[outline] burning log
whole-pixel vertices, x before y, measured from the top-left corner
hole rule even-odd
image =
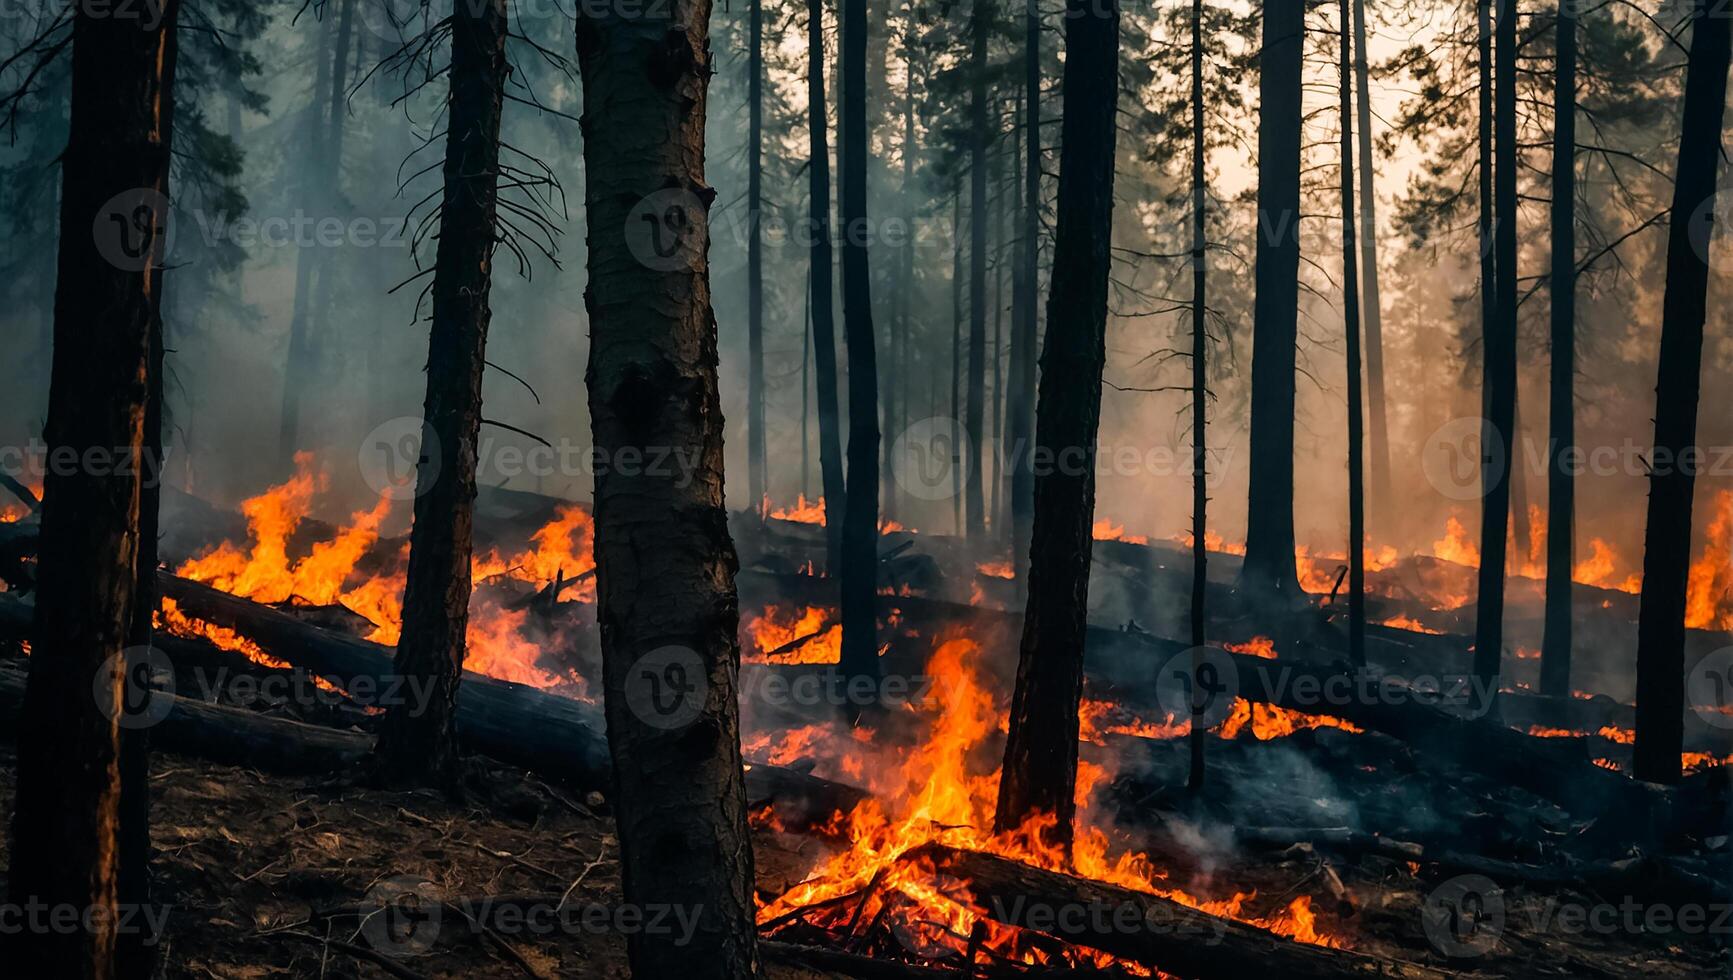
[[[1212,915],[1162,897],[1034,867],[984,853],[927,845],[905,854],[904,861],[929,860],[936,870],[965,882],[976,905],[999,923],[1051,933],[1067,942],[1087,946],[1185,978],[1236,980],[1247,976],[1270,975],[1296,980],[1361,976],[1426,980],[1442,980],[1452,974],[1425,966],[1339,949],[1295,942],[1254,927]],[[1049,912],[1080,909],[1109,911],[1103,915],[1058,915],[1048,924]]]

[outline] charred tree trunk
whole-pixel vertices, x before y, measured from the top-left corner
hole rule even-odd
[[[810,308],[819,434],[819,455],[827,541],[827,574],[837,577],[840,566],[840,545],[845,501],[843,455],[838,404],[833,287],[832,237],[830,215],[830,173],[827,105],[825,91],[823,21],[823,0],[808,0],[808,82],[810,142],[809,182],[812,229],[810,291]]]
[[[963,416],[963,341],[964,279],[961,174],[956,174],[953,180],[953,207],[952,242],[953,246],[952,285],[953,317],[951,341],[950,416],[954,423]],[[951,500],[953,512],[953,531],[959,538],[965,534],[964,480],[962,446],[953,444],[948,472],[951,483]]]
[[[839,668],[848,678],[878,678],[876,610],[879,427],[876,403],[878,384],[868,262],[866,80],[866,0],[841,0],[839,163],[841,182],[840,216],[844,233],[841,256],[844,323],[849,373],[848,491],[841,542],[841,610],[843,634]]]
[[[42,503],[34,646],[22,715],[10,847],[9,900],[15,908],[31,904],[114,913],[119,894],[121,782],[119,720],[127,701],[123,656],[138,571],[139,470],[150,381],[151,337],[157,313],[170,152],[168,128],[172,112],[172,40],[179,4],[170,1],[155,24],[78,9],[73,13],[70,129],[63,158],[52,372],[45,437],[51,461],[68,452],[79,460],[106,459],[104,466],[48,467]],[[7,937],[9,965],[18,975],[108,980],[116,971],[116,916],[93,916],[92,928],[67,931],[26,929]]]
[[[507,72],[505,0],[488,0],[480,4],[459,4],[453,16],[448,135],[443,171],[444,187],[434,282],[423,431],[426,440],[417,469],[413,524],[396,670],[407,677],[425,680],[429,703],[391,706],[382,721],[376,752],[377,776],[389,782],[456,779],[456,747],[453,714],[465,652],[471,579],[473,510],[493,253],[497,239],[496,210],[500,121]]]
[[[1669,228],[1653,456],[1656,465],[1650,477],[1638,643],[1634,775],[1641,780],[1675,783],[1681,776],[1685,608],[1689,568],[1695,469],[1702,461],[1695,448],[1707,286],[1730,47],[1730,19],[1706,0],[1695,0],[1678,163]]]
[[[1051,837],[1066,846],[1071,841],[1077,764],[1077,746],[1094,504],[1094,452],[1099,421],[1110,265],[1119,55],[1119,16],[1115,0],[1068,0],[1058,221],[1037,418],[1037,443],[1046,459],[1082,459],[1081,466],[1057,466],[1037,478],[1027,605],[995,820],[999,831],[1014,830],[1036,815],[1050,814],[1057,818]]]
[[[985,531],[985,507],[981,461],[984,429],[987,280],[987,223],[989,214],[987,169],[988,133],[987,53],[991,8],[986,0],[974,0],[970,8],[971,53],[970,60],[969,155],[970,177],[970,311],[968,345],[968,383],[964,422],[966,438],[964,465],[966,522],[966,536],[974,542],[983,539]]]
[[[1025,0],[1023,104],[1023,182],[1017,280],[1015,284],[1009,380],[1008,416],[1011,534],[1013,567],[1020,597],[1027,593],[1027,565],[1034,510],[1034,474],[1032,460],[1037,357],[1039,232],[1041,141],[1039,127],[1041,74],[1039,0]]]
[[[135,574],[127,640],[129,648],[152,647],[154,617],[161,604],[156,582],[164,455],[165,377],[164,267],[159,264],[151,269],[150,292],[151,312],[140,463],[140,496]],[[123,707],[132,722],[120,725],[120,786],[117,895],[121,905],[143,909],[151,903],[151,869],[149,761],[151,749],[150,724],[143,720],[148,701],[128,697]],[[139,930],[117,935],[116,975],[123,980],[146,980],[155,975],[158,947]],[[163,44],[162,73],[161,144],[173,148],[175,103],[173,96],[179,49],[177,28],[167,29]],[[170,167],[163,168],[163,194],[169,195]],[[148,671],[150,666],[129,664],[127,668]]]
[[[1483,450],[1481,535],[1473,670],[1494,707],[1502,656],[1505,569],[1510,512],[1511,474],[1521,457],[1514,440],[1516,377],[1517,150],[1516,145],[1516,0],[1500,0],[1496,25],[1496,61],[1494,69],[1494,144],[1493,191],[1494,301],[1491,319],[1485,324],[1483,344],[1483,385],[1487,424],[1482,431],[1500,447],[1501,458]]]
[[[1207,185],[1203,67],[1203,0],[1191,0],[1191,195],[1192,199],[1191,404],[1193,430],[1192,573],[1189,612],[1193,678],[1198,677],[1204,660],[1207,578],[1207,341]],[[1204,787],[1206,730],[1201,717],[1207,705],[1198,689],[1192,697],[1189,786],[1194,792]]]
[[[1354,136],[1351,91],[1350,5],[1361,0],[1342,0],[1340,23],[1340,153],[1343,244],[1343,298],[1346,366],[1349,502],[1349,592],[1349,654],[1352,665],[1365,667],[1365,543],[1364,430],[1362,399],[1362,372],[1356,242],[1353,154]]]
[[[993,305],[991,353],[991,396],[985,408],[992,424],[992,439],[977,451],[984,467],[991,466],[985,475],[986,519],[990,540],[998,540],[1003,526],[1001,487],[1004,481],[1001,447],[1004,439],[1004,394],[1003,373],[1005,290],[1005,201],[1009,198],[1005,185],[1005,152],[993,153],[992,182],[1000,202],[992,211],[993,270],[992,275]]]
[[[1391,500],[1389,444],[1383,362],[1383,346],[1377,248],[1376,196],[1365,6],[1365,0],[1354,0],[1355,65],[1358,131],[1361,273],[1363,284],[1361,310],[1364,332],[1364,348],[1368,393],[1370,456],[1369,464],[1373,506],[1378,507],[1381,521],[1388,518]]]
[[[759,976],[752,901],[753,861],[748,835],[738,720],[737,558],[727,527],[716,327],[710,296],[708,209],[716,194],[704,181],[704,131],[712,56],[709,47],[710,3],[682,0],[663,18],[582,12],[575,32],[583,85],[590,280],[585,299],[593,333],[586,376],[595,446],[606,455],[667,445],[700,461],[695,480],[609,470],[596,477],[597,616],[603,652],[604,690],[626,901],[642,908],[679,903],[701,909],[697,931],[686,946],[668,935],[640,934],[628,938],[633,976],[729,980]],[[670,202],[644,216],[675,251],[648,263],[627,246],[635,207],[673,193]]]
[[[1257,223],[1247,541],[1241,577],[1244,588],[1256,595],[1292,603],[1300,598],[1294,552],[1294,429],[1299,257],[1301,110],[1304,17],[1303,0],[1271,0],[1265,4],[1259,88]]]
[[[1557,697],[1568,697],[1573,628],[1574,478],[1566,454],[1574,445],[1575,283],[1575,197],[1577,14],[1574,5],[1560,4],[1557,14],[1551,209],[1550,336],[1551,354],[1549,412],[1547,545],[1544,626],[1540,686],[1541,694]]]
[[[747,311],[748,329],[748,420],[747,425],[749,492],[753,511],[761,516],[768,513],[765,419],[763,315],[763,246],[761,231],[762,188],[763,62],[762,0],[752,0],[749,8],[747,181],[748,185]]]

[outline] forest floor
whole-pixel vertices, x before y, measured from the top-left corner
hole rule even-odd
[[[267,980],[271,979],[372,980],[396,975],[441,980],[512,977],[629,979],[624,938],[604,920],[622,902],[612,821],[524,773],[472,759],[463,804],[432,791],[388,791],[332,779],[291,779],[159,752],[152,763],[152,827],[157,904],[165,907],[162,975],[167,980]],[[357,913],[320,920],[318,913],[337,907],[359,906],[403,883],[426,881],[450,905],[431,932],[422,925],[395,937]],[[459,909],[479,910],[485,897],[542,896],[550,908],[565,900],[564,917],[577,925],[545,935],[501,912],[484,928],[464,919]],[[761,880],[787,881],[802,872],[806,859],[765,840],[757,843]],[[0,813],[9,824],[16,778],[15,751],[0,746]],[[393,949],[408,973],[394,974],[354,950],[374,951],[375,944]],[[766,975],[775,980],[808,980],[829,975],[773,964]],[[0,841],[0,866],[10,863]]]

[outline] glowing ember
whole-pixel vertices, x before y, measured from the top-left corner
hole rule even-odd
[[[977,571],[982,575],[989,577],[1009,580],[1014,577],[1014,571],[1010,561],[987,562],[977,565]]]
[[[770,604],[760,613],[743,616],[741,633],[746,642],[742,655],[743,662],[790,664],[839,664],[842,631],[840,623],[833,623],[830,611],[817,606],[793,607]]]
[[[1092,537],[1096,540],[1107,540],[1120,541],[1132,544],[1148,544],[1147,536],[1137,535],[1126,535],[1124,526],[1106,518],[1100,518],[1094,521],[1092,528]]]
[[[1269,659],[1274,659],[1278,656],[1274,646],[1274,641],[1270,637],[1259,635],[1244,643],[1224,643],[1224,648],[1231,652]]]
[[[1099,745],[1105,745],[1104,735],[1113,734],[1155,739],[1169,739],[1183,737],[1190,733],[1189,721],[1169,719],[1160,723],[1145,722],[1116,703],[1085,697],[1080,704],[1080,729],[1079,740]]]
[[[823,526],[825,521],[824,498],[821,496],[810,502],[801,494],[794,506],[781,508],[769,507],[768,512],[771,518],[798,523]]]
[[[1403,614],[1399,614],[1383,621],[1382,625],[1426,634],[1439,635],[1442,631],[1430,628],[1416,619]]]
[[[1238,697],[1229,715],[1220,725],[1218,733],[1223,739],[1234,739],[1248,730],[1256,740],[1263,741],[1289,736],[1303,729],[1336,728],[1353,733],[1362,733],[1363,729],[1348,722],[1328,715],[1315,715],[1289,710],[1273,705],[1251,702]]]

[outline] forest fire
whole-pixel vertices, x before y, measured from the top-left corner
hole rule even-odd
[[[1164,885],[1167,876],[1143,854],[1114,846],[1109,832],[1087,820],[1090,791],[1107,774],[1084,762],[1077,787],[1084,813],[1070,857],[1044,842],[1041,816],[1005,835],[991,832],[999,772],[970,764],[976,746],[1000,727],[1001,710],[977,674],[981,648],[971,639],[955,636],[937,643],[926,669],[945,693],[920,743],[861,771],[874,796],[849,812],[836,814],[826,831],[845,848],[819,861],[799,884],[760,906],[758,920],[769,936],[785,930],[819,930],[844,947],[885,940],[864,935],[884,925],[916,959],[942,958],[963,966],[978,954],[1028,964],[1053,962],[1054,944],[992,920],[965,880],[950,880],[921,855],[928,845],[985,853],[1158,896],[1216,915],[1240,920],[1305,943],[1336,947],[1342,940],[1320,929],[1307,896],[1295,898],[1269,913],[1252,914],[1256,894],[1240,892],[1227,899],[1204,899]],[[1097,951],[1069,947],[1063,951],[1073,965],[1100,965],[1110,962]],[[1085,710],[1087,736],[1112,707],[1094,701]]]

